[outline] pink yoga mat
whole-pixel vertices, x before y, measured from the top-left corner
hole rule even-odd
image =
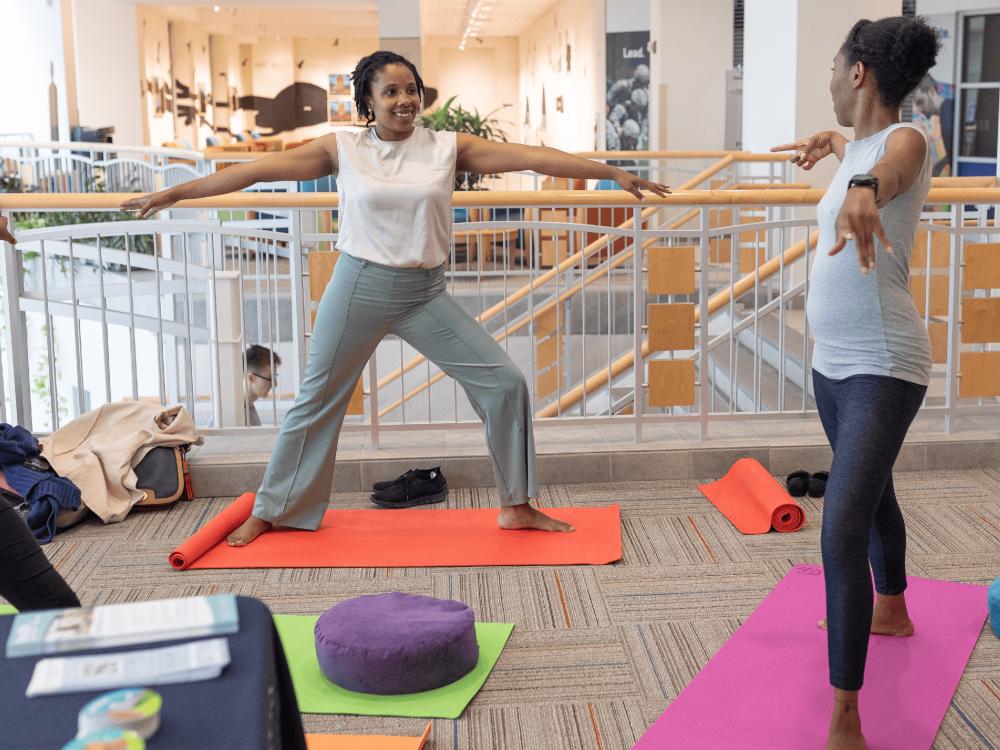
[[[832,707],[832,691],[829,685],[826,634],[816,623],[826,615],[822,568],[800,564],[792,569],[636,744],[632,750],[739,750],[822,750]],[[910,577],[906,603],[917,630],[913,638],[871,637],[864,687],[860,699],[860,710],[870,750],[919,750],[930,749],[987,616],[986,587]]]

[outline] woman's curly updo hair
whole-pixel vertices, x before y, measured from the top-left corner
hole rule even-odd
[[[899,16],[880,19],[876,21],[860,20],[850,30],[840,50],[848,66],[861,62],[874,73],[878,91],[884,104],[890,107],[899,107],[906,97],[920,82],[935,63],[940,44],[937,34],[923,19]]]
[[[399,54],[388,51],[380,50],[365,57],[360,60],[351,75],[351,80],[355,87],[354,94],[355,105],[359,116],[364,117],[369,125],[374,121],[375,117],[368,102],[369,97],[373,96],[372,87],[373,81],[377,73],[388,64],[401,64],[408,68],[413,74],[419,96],[423,99],[424,93],[424,84],[414,64]]]

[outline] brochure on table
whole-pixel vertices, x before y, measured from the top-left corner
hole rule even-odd
[[[36,664],[26,692],[27,697],[110,689],[142,685],[159,685],[200,681],[217,678],[231,661],[227,638],[215,638],[166,647],[126,652],[115,652],[69,657],[55,657],[42,659]]]
[[[229,594],[217,595],[67,609],[23,613],[16,616],[6,643],[7,658],[74,651],[234,633],[240,629],[235,595]]]

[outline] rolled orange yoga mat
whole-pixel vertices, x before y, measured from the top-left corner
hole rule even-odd
[[[250,517],[255,497],[254,493],[245,493],[203,526],[191,537],[170,553],[169,560],[171,566],[179,571],[188,567],[210,549],[228,536]]]
[[[574,533],[553,533],[530,530],[504,531],[497,526],[497,509],[328,510],[318,531],[280,529],[267,532],[246,547],[228,547],[224,539],[251,515],[255,495],[246,492],[171,553],[169,560],[174,569],[201,568],[343,567],[402,567],[607,564],[621,559],[621,528],[619,506],[545,509],[549,514],[576,527]]]
[[[804,509],[789,495],[784,487],[755,459],[746,458],[736,461],[724,477],[715,482],[698,486],[700,491],[744,534],[762,534],[774,529],[779,532],[793,532],[801,529],[805,521]]]

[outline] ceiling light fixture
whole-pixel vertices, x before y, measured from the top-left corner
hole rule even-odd
[[[219,5],[215,5],[213,7],[213,11],[216,13],[218,13],[222,10],[221,9]]]
[[[488,20],[487,16],[492,9],[492,3],[487,0],[468,0],[464,21],[464,28],[459,45],[459,50],[465,50],[469,37],[475,37],[482,28],[484,21]]]

